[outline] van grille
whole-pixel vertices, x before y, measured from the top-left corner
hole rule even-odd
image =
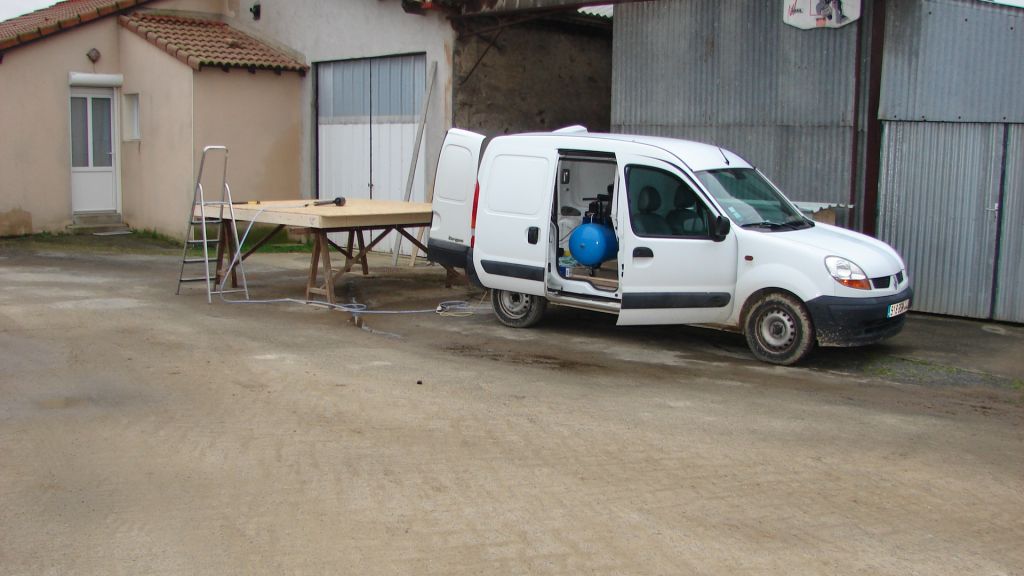
[[[903,283],[904,279],[904,274],[902,270],[895,274],[895,276],[889,276],[879,277],[870,279],[873,289],[887,289],[892,285],[893,279],[895,277],[895,286],[897,287]]]

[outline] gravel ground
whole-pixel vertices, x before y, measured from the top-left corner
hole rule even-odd
[[[473,315],[365,315],[359,326],[345,313],[296,304],[209,304],[195,285],[174,296],[179,254],[155,238],[0,240],[0,572],[7,574],[940,574],[1023,575],[1024,564],[1024,327],[912,314],[903,334],[874,348],[818,350],[802,367],[773,367],[754,361],[738,335],[685,327],[615,328],[612,317],[555,307],[536,329],[512,330],[499,326],[483,302]],[[363,302],[373,310],[433,310],[442,299],[481,303],[484,293],[467,287],[445,289],[440,269],[393,267],[380,258],[367,277],[348,275],[337,282],[342,300]],[[308,255],[261,253],[246,263],[254,298],[302,297]]]

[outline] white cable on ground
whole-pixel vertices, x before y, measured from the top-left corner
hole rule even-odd
[[[268,205],[261,208],[252,218],[238,244],[239,248],[235,253],[218,286],[218,291],[221,301],[231,304],[255,304],[292,303],[316,306],[348,312],[357,318],[362,315],[413,314],[436,313],[443,316],[468,316],[474,314],[474,310],[491,309],[479,305],[472,307],[465,301],[444,301],[439,303],[436,308],[419,310],[369,310],[365,304],[354,302],[346,304],[334,304],[329,302],[284,298],[255,300],[251,299],[241,300],[232,300],[225,298],[224,293],[225,284],[231,272],[241,258],[241,246],[244,246],[248,236],[259,216],[270,206]],[[306,202],[301,204],[291,205],[274,205],[275,208],[295,208],[306,207],[310,203]]]

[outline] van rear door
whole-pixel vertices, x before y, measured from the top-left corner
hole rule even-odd
[[[557,151],[550,143],[531,138],[511,137],[495,139],[490,145],[480,170],[480,186],[473,253],[474,265],[481,284],[486,287],[540,296],[545,295],[545,282],[557,157]]]
[[[466,267],[472,234],[471,227],[471,215],[481,148],[485,137],[472,132],[453,128],[448,131],[442,146],[435,177],[433,196],[433,213],[428,242],[428,259],[441,264],[462,268]]]

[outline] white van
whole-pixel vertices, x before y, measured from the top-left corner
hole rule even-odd
[[[431,260],[465,269],[472,280],[492,290],[492,305],[499,320],[510,327],[527,327],[539,321],[548,303],[616,314],[620,325],[693,324],[743,332],[754,355],[762,361],[787,365],[799,361],[817,345],[852,346],[876,343],[901,331],[913,295],[902,258],[887,244],[854,232],[808,220],[767,178],[736,154],[715,146],[668,138],[590,133],[578,126],[553,132],[502,136],[485,143],[485,136],[458,129],[447,132],[436,174],[428,255]]]

